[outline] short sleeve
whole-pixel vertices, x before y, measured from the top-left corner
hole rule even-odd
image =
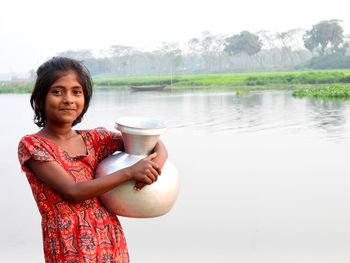
[[[18,157],[23,171],[27,172],[28,170],[25,164],[30,158],[34,158],[33,159],[41,162],[46,161],[53,161],[55,160],[52,154],[50,154],[50,149],[49,151],[48,146],[41,142],[37,139],[32,136],[24,136],[19,143],[18,148]]]
[[[118,132],[113,132],[101,127],[100,127],[93,130],[95,134],[97,142],[97,155],[98,161],[100,161],[116,152],[117,151],[124,151],[124,146],[121,134]]]

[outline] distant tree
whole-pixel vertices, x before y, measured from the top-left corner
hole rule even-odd
[[[28,75],[28,79],[32,81],[35,80],[36,76],[36,71],[33,69],[31,69],[28,73],[29,77]]]
[[[195,54],[199,57],[201,61],[200,63],[200,67],[207,70],[212,70],[219,60],[220,61],[223,49],[223,45],[224,39],[221,35],[215,35],[208,31],[202,31],[200,38],[194,38],[190,39],[187,43],[189,51],[189,55],[193,57]]]
[[[210,71],[214,68],[220,67],[221,62],[222,58],[222,53],[224,46],[224,40],[225,38],[221,35],[215,35],[208,31],[203,31],[200,37],[191,39],[187,42],[188,50],[188,58],[195,60],[193,64],[198,69],[205,69]]]
[[[69,50],[57,53],[58,56],[62,56],[71,58],[79,60],[83,60],[90,59],[94,57],[93,54],[92,50],[88,49],[84,49],[82,50]]]
[[[332,20],[322,21],[312,26],[312,30],[306,31],[303,37],[305,47],[312,52],[315,51],[322,57],[328,53],[333,53],[339,51],[342,47],[344,43],[343,29],[339,23],[342,21],[334,19]]]
[[[337,47],[336,47],[333,49],[334,53],[338,53],[344,56],[350,54],[347,54],[349,50],[350,46],[350,35],[345,35],[343,38],[343,42]]]
[[[231,56],[236,54],[243,53],[247,54],[249,56],[255,55],[256,54],[260,51],[262,47],[262,43],[258,35],[256,35],[247,31],[243,31],[239,34],[237,34],[232,36],[225,39],[225,46],[224,51],[226,51]]]
[[[203,58],[201,55],[201,49],[200,42],[199,38],[195,37],[197,38],[192,38],[188,41],[186,42],[187,46],[184,51],[184,68],[190,69],[189,68],[193,69],[194,68],[198,70],[204,68]]]
[[[125,56],[132,55],[136,53],[137,53],[137,51],[134,47],[130,46],[120,45],[112,45],[110,48],[110,52],[111,56],[116,57],[120,57]]]
[[[191,54],[199,54],[201,50],[200,41],[198,38],[193,38],[191,39],[187,42],[187,43],[190,55]]]
[[[112,65],[111,64],[111,60],[108,58],[93,58],[85,60],[84,61],[85,66],[89,69],[90,72],[93,76],[104,73],[108,73],[111,72]]]
[[[268,65],[282,67],[288,67],[297,65],[297,64],[305,62],[312,54],[304,47],[303,36],[306,30],[298,28],[294,28],[281,32],[271,32],[263,30],[257,33],[262,41],[263,43],[263,51],[258,53],[260,57],[261,55],[264,59],[264,66]]]
[[[111,57],[113,71],[118,72],[124,74],[134,73],[136,70],[136,58],[139,51],[135,48],[131,46],[121,45],[112,45],[110,48],[109,52]]]
[[[182,52],[183,51],[179,48],[179,44],[177,43],[172,43],[162,42],[162,45],[159,51],[169,62],[170,67],[170,71],[173,72],[181,63],[183,57]]]
[[[279,48],[278,44],[276,42],[276,34],[265,30],[264,30],[257,32],[257,34],[261,40],[262,44],[262,48],[266,50],[268,52],[267,56],[265,53],[265,60],[270,61],[267,63],[269,63],[274,66],[276,65],[280,65],[281,63]]]
[[[261,59],[257,55],[261,49],[263,45],[258,35],[253,34],[248,31],[243,31],[239,34],[237,34],[227,38],[225,38],[224,47],[224,51],[236,60],[240,60],[241,62],[240,64],[244,63],[243,67],[250,67],[254,66],[253,59],[261,66]]]
[[[303,30],[301,29],[291,29],[286,31],[278,33],[275,34],[276,39],[279,43],[279,47],[281,51],[281,65],[284,66],[290,65],[294,65],[294,54],[296,50],[298,50],[302,49],[302,43],[300,43],[301,35],[303,34]]]
[[[345,35],[344,38],[343,51],[345,52],[342,54],[346,55],[346,53],[348,53],[350,46],[350,35],[348,34],[349,35]]]

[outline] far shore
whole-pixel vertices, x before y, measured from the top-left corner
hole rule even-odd
[[[149,76],[105,78],[93,78],[94,90],[129,90],[131,86],[166,86],[163,91],[199,90],[214,91],[257,90],[280,89],[290,89],[324,87],[331,85],[350,85],[350,70],[329,70],[327,71],[304,71],[282,72],[256,73],[232,74],[189,75],[177,75],[172,77],[168,76]],[[0,93],[31,93],[33,86],[33,80],[16,80],[12,81],[0,81]]]
[[[168,85],[162,90],[155,92],[169,92],[174,91],[178,92],[185,91],[192,91],[221,92],[219,91],[226,92],[241,90],[251,91],[256,90],[291,90],[303,88],[311,88],[328,87],[330,84],[294,84],[290,85],[282,84],[276,84],[272,85],[253,85],[255,86],[247,85],[213,85],[179,86],[172,86]],[[12,86],[14,87],[8,86],[10,87],[0,87],[0,94],[16,94],[31,93],[33,86],[18,86],[20,87]],[[94,91],[121,90],[126,90],[124,91],[133,90],[128,86],[100,86],[94,85]],[[339,85],[344,85],[343,83],[339,83]]]

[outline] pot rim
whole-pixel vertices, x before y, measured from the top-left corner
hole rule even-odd
[[[122,117],[116,120],[115,123],[115,128],[121,132],[136,135],[158,135],[162,134],[166,132],[167,128],[164,122],[160,120],[145,117],[133,116],[128,116],[126,117]]]

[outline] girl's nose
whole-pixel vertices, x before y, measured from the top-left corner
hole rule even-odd
[[[63,102],[67,104],[72,104],[73,103],[72,96],[71,94],[67,93],[66,93],[64,97],[64,98]]]

